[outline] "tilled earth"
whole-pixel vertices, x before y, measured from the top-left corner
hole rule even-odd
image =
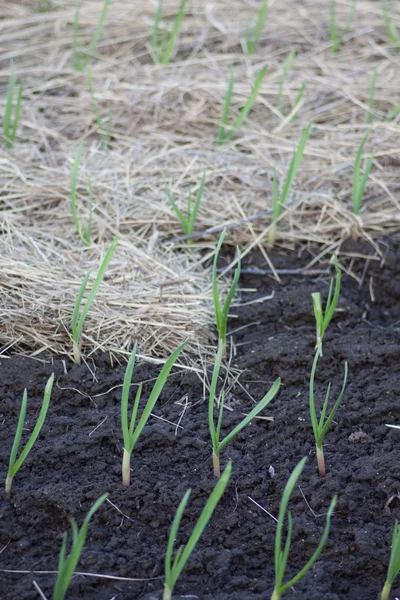
[[[231,430],[266,392],[278,376],[282,378],[281,392],[249,427],[240,433],[222,454],[222,467],[231,458],[234,464],[230,483],[176,587],[176,597],[222,600],[269,599],[273,589],[275,521],[265,511],[277,517],[282,491],[291,471],[304,455],[309,459],[291,499],[294,529],[287,576],[293,576],[312,554],[322,534],[327,509],[333,495],[339,495],[328,541],[314,568],[283,598],[302,600],[376,600],[385,580],[393,524],[400,515],[400,432],[384,424],[400,422],[399,382],[400,360],[400,253],[395,248],[388,252],[382,268],[377,261],[356,260],[352,266],[363,278],[362,286],[344,274],[339,307],[325,337],[324,354],[318,365],[316,389],[319,399],[324,396],[327,384],[332,380],[332,399],[336,398],[342,383],[345,360],[349,367],[348,388],[325,442],[327,478],[318,477],[308,403],[309,376],[314,353],[315,326],[310,292],[319,291],[326,297],[330,275],[282,274],[282,285],[265,275],[242,274],[241,289],[257,288],[257,293],[241,291],[241,306],[233,307],[230,325],[235,346],[228,377],[223,434]],[[185,543],[215,483],[212,473],[203,370],[174,370],[132,456],[131,487],[124,489],[121,482],[122,441],[119,410],[124,367],[101,355],[79,367],[63,357],[0,357],[0,473],[4,481],[24,387],[28,389],[27,431],[35,424],[46,380],[54,372],[56,377],[48,416],[38,441],[14,481],[11,500],[0,502],[0,598],[7,600],[39,599],[33,580],[51,599],[63,531],[70,532],[69,517],[75,518],[79,526],[92,503],[106,491],[110,498],[93,517],[78,569],[82,572],[113,575],[115,579],[76,575],[67,594],[68,599],[106,600],[161,599],[163,584],[163,564],[169,529],[180,500],[189,487],[193,489],[176,544]],[[135,368],[134,383],[143,382],[146,395],[160,369],[143,363]],[[304,254],[274,256],[274,264],[281,269],[298,269],[310,259]],[[260,265],[255,255],[246,272]],[[400,583],[393,588],[392,598],[400,594]]]

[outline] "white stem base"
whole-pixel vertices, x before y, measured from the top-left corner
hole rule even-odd
[[[163,600],[171,600],[172,596],[172,591],[166,584],[164,588]]]
[[[8,499],[10,498],[11,490],[11,489],[13,478],[8,475],[7,474],[5,485],[5,498]]]
[[[213,464],[214,476],[219,478],[220,476],[220,463],[219,456],[217,456],[213,451],[212,458]]]
[[[127,487],[130,485],[130,468],[131,454],[124,448],[123,452],[122,473],[122,477],[123,485]]]
[[[321,477],[325,477],[326,473],[325,460],[324,456],[323,449],[317,447],[316,449],[318,468],[319,474]]]

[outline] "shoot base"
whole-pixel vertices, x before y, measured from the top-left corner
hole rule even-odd
[[[172,596],[172,591],[169,587],[165,585],[164,590],[163,596],[163,600],[171,600]]]
[[[380,596],[380,600],[389,600],[390,596],[391,588],[391,584],[388,582],[386,582]]]
[[[13,478],[7,475],[5,485],[5,498],[8,499],[10,498],[12,484]]]
[[[219,456],[218,456],[213,452],[212,458],[213,464],[213,466],[214,476],[219,478],[220,476],[220,463]]]
[[[326,475],[326,471],[325,460],[324,456],[323,449],[317,447],[316,451],[318,468],[319,473],[320,477],[325,477]]]
[[[122,473],[122,477],[123,485],[127,487],[130,485],[130,468],[131,454],[124,448],[123,452]]]

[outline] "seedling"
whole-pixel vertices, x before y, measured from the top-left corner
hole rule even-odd
[[[158,6],[156,12],[154,22],[151,42],[152,46],[154,63],[167,65],[174,50],[181,25],[187,0],[182,0],[179,7],[177,15],[175,17],[171,33],[168,35],[167,29],[164,29],[160,37],[160,25],[162,5],[162,0],[159,0]]]
[[[218,242],[214,257],[212,277],[212,286],[215,316],[219,339],[222,343],[222,353],[224,360],[226,357],[226,343],[227,321],[230,307],[236,288],[240,275],[241,266],[239,250],[237,246],[237,254],[238,260],[232,283],[222,308],[220,302],[217,281],[217,263],[222,244],[227,230],[224,229]]]
[[[77,185],[79,166],[82,155],[84,142],[82,140],[78,147],[73,166],[71,184],[71,209],[74,222],[77,232],[82,242],[86,247],[90,246],[91,242],[92,215],[93,213],[93,193],[90,178],[88,177],[89,212],[88,226],[85,229],[80,221],[78,216],[76,203],[77,193]]]
[[[282,68],[282,74],[279,82],[278,99],[277,107],[280,113],[283,114],[282,103],[283,89],[287,78],[288,72],[291,66],[296,55],[295,50],[292,50],[289,54]],[[306,86],[305,81],[301,86],[298,94],[296,98],[293,110],[291,112],[291,116],[290,121],[293,121],[296,117],[300,103],[303,97]]]
[[[94,91],[92,83],[92,76],[91,71],[89,68],[87,71],[87,76],[89,92],[91,96],[97,124],[102,148],[107,151],[110,145],[111,139],[111,115],[109,114],[108,122],[106,127],[102,118],[94,96]],[[107,109],[110,109],[109,105]]]
[[[340,291],[341,272],[338,265],[337,256],[335,256],[334,261],[336,273],[336,277],[334,293],[332,299],[333,278],[330,283],[327,301],[326,300],[325,312],[323,311],[322,306],[321,294],[317,292],[312,293],[313,306],[316,323],[316,348],[318,348],[322,357],[322,341],[326,330],[334,314],[338,302]]]
[[[209,426],[213,449],[212,457],[214,473],[216,477],[220,477],[220,454],[226,445],[261,412],[278,393],[280,386],[280,377],[276,380],[268,392],[245,418],[220,442],[220,433],[222,422],[224,407],[224,391],[222,391],[219,407],[219,413],[217,427],[215,427],[214,420],[214,405],[217,383],[222,359],[223,347],[222,341],[220,342],[214,366],[213,374],[210,388],[208,410]]]
[[[232,98],[234,77],[233,74],[233,69],[231,68],[230,76],[227,93],[220,125],[217,134],[217,143],[219,145],[232,139],[239,128],[249,113],[255,101],[264,78],[267,72],[268,67],[266,64],[258,74],[251,92],[245,104],[241,110],[236,120],[233,124],[229,131],[226,131],[227,122],[229,114]]]
[[[99,287],[103,279],[105,273],[115,251],[119,239],[117,236],[113,241],[102,262],[92,288],[79,316],[80,309],[83,302],[83,298],[91,272],[89,271],[85,276],[80,287],[76,301],[72,317],[73,358],[75,363],[79,364],[81,361],[81,354],[80,350],[82,329],[89,310],[97,293]]]
[[[40,12],[44,12],[52,10],[52,4],[51,0],[37,0],[37,10]]]
[[[344,39],[347,34],[349,30],[354,17],[356,6],[356,0],[352,0],[352,2],[349,15],[344,28],[342,35],[338,35],[337,29],[336,18],[336,0],[331,0],[330,17],[330,25],[329,34],[331,45],[331,51],[334,55],[340,48],[343,43]]]
[[[10,456],[9,465],[5,485],[5,498],[9,500],[13,479],[27,457],[35,442],[40,432],[45,420],[50,401],[51,393],[54,380],[54,374],[52,374],[46,384],[44,394],[42,405],[36,424],[25,446],[17,459],[17,453],[20,445],[25,419],[27,407],[27,392],[26,388],[24,389],[21,407],[16,431]]]
[[[257,19],[254,25],[247,28],[245,38],[245,46],[247,54],[254,54],[257,48],[261,35],[268,13],[269,0],[264,0],[259,11]]]
[[[369,134],[369,131],[363,139],[359,147],[354,165],[353,176],[353,185],[352,204],[353,212],[356,216],[359,214],[366,185],[372,166],[374,158],[373,153],[364,164],[364,171],[361,175],[361,168],[362,156],[365,144]]]
[[[331,384],[329,383],[319,420],[318,421],[314,395],[314,388],[315,374],[321,349],[317,348],[313,362],[310,381],[309,394],[310,414],[316,445],[316,452],[319,475],[324,478],[326,474],[325,461],[323,447],[324,438],[334,418],[343,396],[347,382],[348,368],[347,361],[345,364],[344,375],[344,379],[341,391],[331,411],[327,417],[327,412],[330,393]]]
[[[280,113],[282,111],[282,101],[283,89],[287,76],[289,70],[291,66],[296,55],[296,50],[291,50],[286,60],[283,65],[282,70],[282,74],[279,83],[278,100],[277,107]]]
[[[72,531],[72,544],[70,553],[66,558],[67,532],[64,533],[59,559],[58,569],[58,573],[53,593],[53,600],[64,600],[73,575],[76,567],[79,561],[86,537],[90,519],[108,497],[107,493],[99,498],[90,509],[79,531],[75,519],[70,519]]]
[[[295,468],[289,478],[284,490],[280,506],[278,521],[275,539],[275,585],[271,600],[279,600],[284,592],[293,586],[309,571],[320,555],[325,544],[329,533],[331,517],[337,501],[336,495],[332,500],[327,515],[324,531],[318,546],[310,559],[302,569],[287,583],[283,583],[283,579],[285,572],[291,544],[292,530],[292,517],[290,511],[288,514],[288,525],[287,538],[282,548],[282,532],[289,499],[304,467],[306,460],[305,456]]]
[[[391,121],[395,119],[400,112],[400,102],[398,102],[389,114],[388,116],[388,120]]]
[[[391,587],[392,587],[394,581],[397,577],[400,572],[400,529],[398,521],[396,520],[392,536],[392,540],[390,560],[385,583],[382,591],[380,596],[380,600],[389,600],[390,598]]]
[[[179,220],[186,236],[190,236],[193,232],[194,227],[197,215],[204,190],[206,172],[205,169],[200,184],[193,206],[192,203],[191,193],[189,193],[187,203],[187,215],[186,217],[179,208],[172,195],[168,185],[166,185],[166,192],[171,205]]]
[[[15,74],[13,64],[11,64],[11,72],[7,92],[6,106],[4,115],[3,126],[3,135],[5,146],[9,149],[13,148],[19,121],[23,89],[23,82],[21,79],[19,86],[15,108],[14,120],[12,126],[11,125],[15,84]]]
[[[171,600],[173,590],[180,575],[203,532],[211,517],[215,508],[224,492],[230,478],[232,467],[230,460],[207,501],[203,510],[186,545],[180,546],[175,556],[174,560],[172,559],[174,543],[177,536],[181,520],[190,496],[191,489],[188,489],[180,503],[171,527],[165,559],[165,583],[163,600]]]
[[[78,0],[75,13],[75,16],[73,24],[72,41],[73,59],[75,70],[79,72],[83,71],[89,63],[95,51],[101,36],[110,0],[104,0],[102,11],[96,28],[91,41],[86,50],[80,46],[78,40],[79,18],[82,0]]]
[[[273,209],[272,222],[268,234],[268,241],[269,245],[273,246],[275,242],[277,227],[277,222],[283,210],[288,197],[299,167],[311,129],[312,123],[310,123],[303,131],[299,144],[293,155],[286,178],[279,197],[278,196],[277,171],[274,169],[273,184]]]
[[[373,108],[375,96],[376,87],[376,83],[378,71],[378,66],[375,66],[372,77],[369,98],[368,103],[367,124],[371,124],[372,122],[373,112]]]
[[[384,20],[386,31],[391,43],[397,48],[400,48],[400,36],[395,25],[391,21],[388,9],[387,0],[382,0],[382,5]]]
[[[180,345],[171,355],[164,365],[155,383],[149,398],[146,403],[141,416],[136,426],[136,422],[142,388],[141,384],[137,391],[132,411],[130,424],[128,420],[128,407],[129,393],[136,356],[137,342],[136,342],[128,363],[125,373],[122,392],[121,405],[121,420],[124,443],[122,470],[122,475],[123,485],[130,486],[130,464],[132,452],[141,433],[148,420],[153,409],[162,391],[172,367],[175,363],[186,342]]]

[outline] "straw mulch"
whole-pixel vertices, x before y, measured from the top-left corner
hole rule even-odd
[[[209,263],[218,235],[210,232],[228,225],[227,243],[239,245],[244,256],[255,247],[262,248],[268,267],[273,269],[266,241],[271,221],[272,176],[276,167],[281,186],[302,130],[313,120],[312,132],[287,206],[278,225],[277,246],[290,247],[305,242],[317,258],[328,257],[351,235],[367,239],[375,246],[377,259],[383,254],[377,240],[398,230],[400,221],[400,113],[393,121],[386,118],[400,100],[400,52],[389,43],[379,1],[357,2],[356,15],[337,55],[330,52],[328,2],[324,0],[271,0],[268,18],[257,53],[250,57],[243,52],[244,31],[248,22],[255,19],[260,2],[243,0],[193,1],[188,0],[177,50],[169,65],[161,66],[152,63],[150,40],[156,2],[112,0],[99,45],[90,63],[94,99],[89,92],[87,73],[74,72],[71,42],[75,3],[52,0],[52,11],[38,12],[35,0],[19,1],[0,5],[0,99],[4,108],[11,61],[24,86],[21,120],[14,149],[0,151],[0,343],[3,350],[70,352],[70,320],[79,284],[88,269],[94,274],[115,234],[121,241],[85,324],[83,344],[86,356],[99,348],[116,354],[128,352],[136,338],[143,353],[162,357],[186,337],[192,351],[208,342],[213,321]],[[234,68],[234,91],[230,118],[233,123],[250,92],[258,72],[267,62],[268,72],[251,113],[230,143],[216,147],[215,140],[232,64]],[[79,172],[78,210],[84,224],[89,216],[87,176],[92,182],[94,198],[93,244],[85,250],[77,235],[70,208],[71,171],[77,147],[82,138],[86,142]],[[189,191],[198,188],[204,168],[207,172],[206,185],[190,249],[181,238],[183,232],[165,194],[165,179],[183,208]],[[370,127],[364,157],[375,156],[361,211],[356,218],[351,211],[353,166],[358,147]],[[81,44],[90,43],[103,2],[85,0],[81,9],[79,35]],[[283,88],[282,113],[276,108],[283,62],[293,48],[297,53]],[[95,111],[110,128],[112,139],[109,150],[102,148]],[[373,67],[378,68],[372,124],[366,123]],[[338,32],[346,21],[351,2],[336,0]],[[163,1],[163,23],[170,23],[180,2]],[[291,118],[296,98],[303,83],[307,85],[297,117]],[[389,4],[392,21],[400,26],[400,6],[395,1]],[[342,266],[350,268],[343,255]]]

